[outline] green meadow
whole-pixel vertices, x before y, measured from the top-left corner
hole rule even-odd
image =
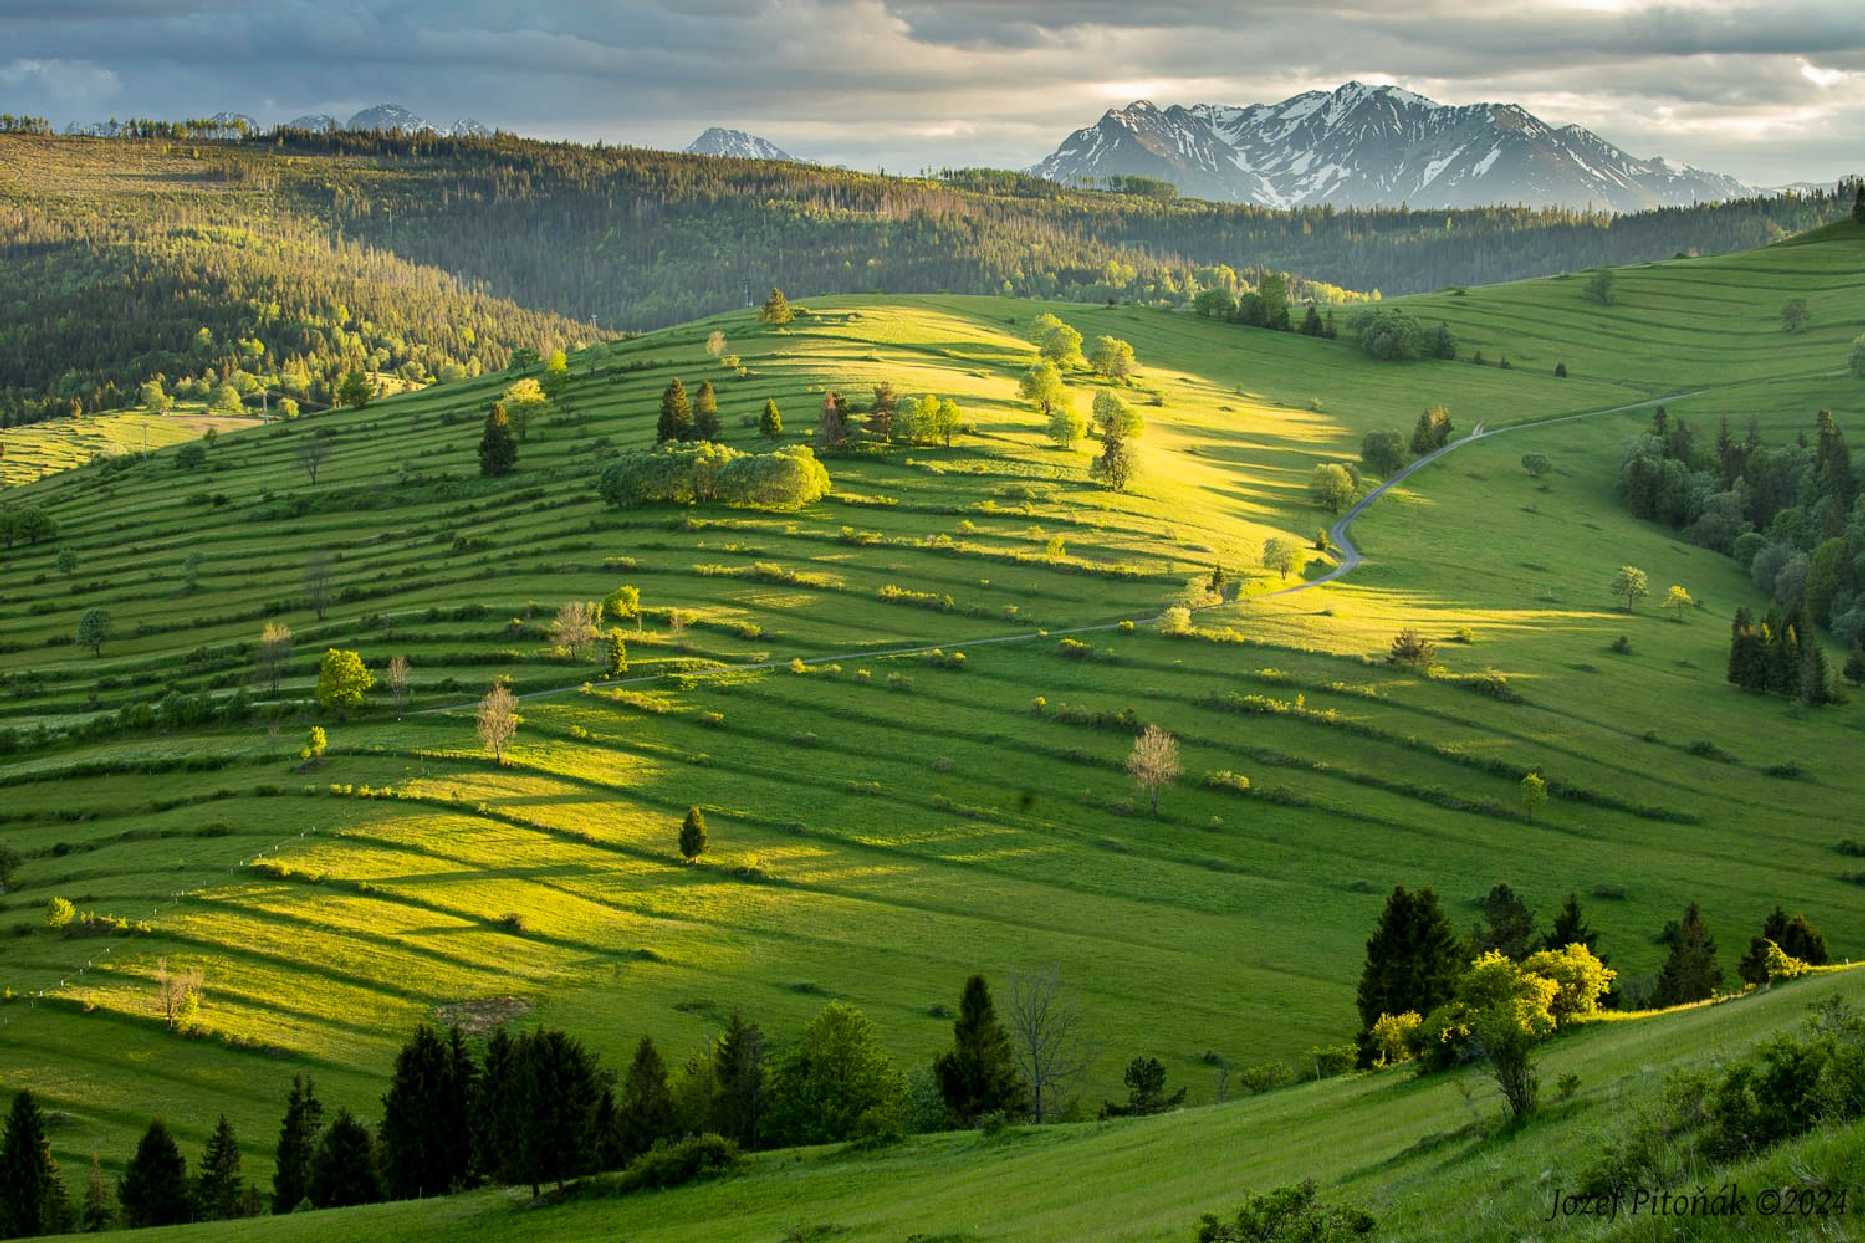
[[[1828,406],[1855,443],[1865,439],[1865,386],[1842,373],[1849,341],[1865,329],[1865,241],[1843,229],[1822,242],[1619,270],[1614,306],[1586,302],[1580,275],[1418,297],[1402,305],[1457,332],[1466,361],[1377,364],[1340,342],[1252,330],[1163,310],[959,297],[823,297],[783,331],[736,313],[580,352],[555,412],[530,422],[514,476],[480,480],[474,446],[504,375],[220,436],[192,471],[168,448],[122,466],[83,465],[5,493],[54,516],[61,540],[8,552],[0,611],[0,723],[19,743],[0,759],[0,838],[27,859],[0,908],[0,1078],[47,1103],[60,1162],[118,1169],[153,1113],[194,1153],[225,1112],[262,1179],[289,1076],[314,1073],[326,1100],[373,1118],[393,1051],[417,1021],[505,1012],[572,1030],[616,1066],[644,1033],[681,1058],[741,1007],[782,1044],[831,997],[860,1006],[902,1062],[922,1063],[950,1040],[949,1007],[965,977],[1054,964],[1084,1007],[1101,1054],[1077,1094],[1089,1117],[1135,1053],[1157,1055],[1197,1105],[1214,1099],[1217,1065],[1295,1064],[1352,1038],[1363,944],[1394,884],[1435,886],[1459,925],[1505,880],[1546,920],[1576,892],[1617,971],[1649,976],[1663,923],[1700,901],[1728,970],[1775,904],[1808,914],[1844,959],[1865,947],[1857,863],[1837,853],[1861,794],[1859,703],[1813,711],[1741,695],[1723,681],[1730,616],[1762,601],[1735,563],[1628,516],[1612,492],[1620,448],[1662,402],[1710,436],[1719,417],[1786,440]],[[414,1237],[443,1220],[463,1237],[715,1237],[719,1213],[780,1238],[787,1199],[858,1237],[1179,1238],[1199,1209],[1307,1173],[1384,1203],[1410,1237],[1480,1238],[1540,1200],[1533,1161],[1462,1130],[1472,1119],[1451,1083],[1359,1075],[1169,1119],[1023,1133],[997,1146],[963,1134],[853,1161],[824,1154],[758,1156],[751,1177],[637,1206],[586,1204],[525,1218],[501,1194],[367,1211],[367,1237]],[[792,442],[809,435],[826,388],[864,404],[873,383],[955,398],[969,425],[951,444],[826,457],[835,492],[798,513],[603,506],[593,481],[610,454],[651,443],[661,389],[715,380],[729,445],[757,448],[756,413],[774,398]],[[1056,450],[1016,393],[1040,311],[1134,344],[1144,473],[1124,495],[1089,480],[1090,449]],[[1548,1054],[1588,1085],[1530,1145],[1568,1153],[1649,1067],[1757,1037],[1818,990],[1858,991],[1843,972],[1730,1006],[1592,1029]],[[1331,568],[1307,482],[1318,462],[1355,460],[1366,431],[1405,430],[1433,403],[1487,432],[1383,495],[1352,528],[1366,561],[1343,579],[1290,591]],[[36,737],[140,702],[246,691],[268,718],[233,728],[187,724],[40,746]],[[623,678],[553,648],[545,627],[561,603],[602,598],[621,583],[641,589]],[[330,646],[411,662],[413,698],[399,713],[381,690],[350,720],[311,705],[318,658]],[[1184,771],[1154,818],[1122,770],[1136,719],[1178,735]],[[1509,698],[1387,665],[1383,653],[1401,626],[1427,631],[1451,675],[1501,672]],[[521,695],[523,721],[505,765],[478,748],[471,707],[497,675]],[[1700,601],[1683,620],[1619,609],[1606,584],[1624,562]],[[203,975],[197,1030],[170,1034],[156,1008],[157,961]],[[254,685],[253,648],[265,621],[291,625],[296,651],[277,695]],[[51,896],[127,924],[93,937],[43,926]],[[681,863],[674,835],[688,805],[703,808],[713,841],[698,866]],[[1145,1163],[1175,1175],[1128,1185],[1114,1211],[1079,1190]],[[1301,541],[1309,564],[1286,580],[1259,564],[1266,538]],[[112,618],[100,656],[70,641],[87,607]],[[1532,815],[1517,796],[1526,770],[1543,770],[1557,795]],[[327,617],[306,606],[306,567],[324,561],[332,584]],[[1155,619],[1175,603],[1198,605],[1192,635],[1161,634]],[[329,731],[329,755],[310,765],[297,754],[312,723]],[[1778,308],[1805,296],[1812,325],[1784,335]],[[1423,1215],[1426,1200],[1479,1206],[1451,1224]],[[746,373],[723,368],[705,348],[717,328]],[[1220,603],[1202,588],[1216,566],[1241,584]],[[330,450],[312,483],[300,450],[316,437]],[[1531,450],[1555,463],[1539,481],[1518,466]],[[1098,382],[1069,377],[1084,412]]]
[[[103,414],[34,424],[0,430],[0,488],[26,484],[101,458],[149,451],[200,437],[210,428],[219,433],[254,426],[256,419],[207,415],[199,410],[178,409],[166,415],[137,412]]]

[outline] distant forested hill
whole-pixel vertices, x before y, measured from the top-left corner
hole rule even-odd
[[[775,284],[802,298],[825,292],[972,292],[1177,303],[1211,283],[1251,283],[1265,268],[1291,272],[1294,299],[1342,300],[1349,290],[1408,292],[1702,251],[1748,248],[1833,219],[1850,206],[1826,195],[1751,200],[1627,216],[1503,207],[1461,211],[1269,209],[1184,199],[1164,193],[1079,191],[1019,174],[973,169],[907,179],[810,166],[493,137],[295,132],[234,142],[0,136],[0,418],[35,418],[78,400],[88,410],[128,403],[142,379],[241,368],[240,341],[262,340],[275,368],[290,363],[317,382],[359,363],[421,379],[502,365],[510,349],[573,343],[597,331],[653,328],[744,304]]]

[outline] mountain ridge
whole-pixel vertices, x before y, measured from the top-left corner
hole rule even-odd
[[[1167,106],[1141,100],[1107,111],[1096,124],[1076,131],[1030,172],[1051,180],[1083,184],[1117,176],[1146,176],[1170,182],[1192,196],[1281,208],[1328,204],[1339,206],[1473,207],[1501,203],[1546,207],[1589,205],[1631,211],[1740,197],[1755,192],[1737,179],[1659,158],[1637,159],[1581,125],[1553,126],[1514,103],[1444,105],[1397,86],[1371,86],[1353,80],[1332,91],[1309,91],[1273,104]]]
[[[740,130],[714,126],[707,129],[685,148],[683,153],[733,158],[793,162],[804,162],[763,137]]]

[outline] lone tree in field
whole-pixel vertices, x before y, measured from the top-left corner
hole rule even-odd
[[[592,651],[600,634],[598,625],[603,607],[594,602],[572,601],[562,605],[553,619],[550,629],[553,642],[576,658],[586,658]]]
[[[255,656],[255,663],[259,681],[267,686],[269,693],[277,695],[282,674],[291,659],[292,645],[292,631],[284,623],[268,622],[263,625]]]
[[[1611,270],[1603,269],[1593,274],[1583,286],[1583,296],[1602,306],[1612,306],[1616,300],[1615,277]]]
[[[728,347],[727,336],[723,330],[715,328],[708,334],[706,349],[709,355],[716,359],[724,355]]]
[[[1713,995],[1723,982],[1723,973],[1717,961],[1717,949],[1697,904],[1693,901],[1686,909],[1682,921],[1666,928],[1670,941],[1670,952],[1659,973],[1656,998],[1661,1005],[1670,1006],[1707,999]]]
[[[1085,1038],[1081,1012],[1068,995],[1058,967],[1053,964],[1031,972],[1012,974],[1008,1025],[1013,1051],[1031,1092],[1033,1121],[1041,1125],[1062,1090],[1089,1067],[1094,1055]]]
[[[759,423],[760,435],[773,442],[781,438],[783,434],[783,423],[779,408],[774,399],[767,398]]]
[[[481,474],[488,477],[499,477],[509,474],[515,467],[518,455],[518,443],[512,431],[509,417],[503,403],[495,403],[487,416],[478,449]]]
[[[349,650],[332,648],[327,650],[321,661],[315,695],[318,704],[328,710],[342,711],[361,705],[365,694],[375,685],[375,678],[367,669],[359,653]]]
[[[1428,668],[1436,657],[1437,643],[1411,626],[1401,630],[1390,646],[1388,657],[1390,663],[1404,665],[1419,669]]]
[[[305,473],[310,484],[315,487],[319,471],[331,453],[331,440],[320,430],[307,435],[301,435],[296,451],[296,462]]]
[[[1531,771],[1524,776],[1519,786],[1521,801],[1525,813],[1531,821],[1549,797],[1547,783],[1539,774]]]
[[[1781,325],[1784,332],[1794,333],[1802,331],[1810,321],[1810,312],[1805,298],[1794,298],[1784,303],[1781,310]]]
[[[1625,612],[1632,612],[1636,602],[1649,594],[1649,585],[1648,578],[1644,571],[1634,566],[1623,565],[1612,580],[1610,587],[1613,595],[1623,599]]]
[[[1363,439],[1361,451],[1362,464],[1375,473],[1383,477],[1389,477],[1403,468],[1409,459],[1406,440],[1402,434],[1396,431],[1387,430],[1368,432]]]
[[[759,316],[764,323],[779,327],[789,324],[794,318],[795,314],[781,289],[773,287],[769,295],[760,308]]]
[[[156,993],[158,1009],[166,1028],[172,1031],[184,1029],[191,1026],[197,1013],[204,984],[204,973],[200,968],[183,969],[170,967],[166,957],[158,957],[156,964]]]
[[[610,676],[619,676],[626,673],[628,669],[627,649],[621,630],[616,627],[611,627],[606,631],[605,646],[605,672]]]
[[[1017,1070],[1011,1040],[998,1018],[988,985],[980,974],[968,978],[961,994],[960,1014],[953,1025],[953,1046],[933,1060],[933,1068],[949,1117],[956,1125],[967,1129],[989,1114],[1019,1115],[1024,1111],[1028,1089]]]
[[[55,564],[60,573],[68,577],[76,573],[80,563],[79,558],[75,550],[65,546],[59,550]]]
[[[75,642],[82,646],[91,647],[94,656],[100,657],[103,644],[109,638],[112,626],[111,617],[108,610],[94,606],[81,613],[74,635]]]
[[[478,737],[483,747],[494,754],[496,762],[503,765],[505,750],[521,722],[516,710],[516,699],[502,681],[493,685],[478,706],[476,713],[476,728]]]
[[[1263,568],[1276,572],[1285,580],[1297,569],[1301,561],[1301,550],[1295,542],[1282,539],[1278,537],[1272,537],[1264,542],[1262,557]]]
[[[1188,1091],[1184,1087],[1169,1096],[1166,1092],[1167,1069],[1155,1058],[1142,1055],[1132,1059],[1122,1076],[1129,1091],[1126,1103],[1105,1102],[1100,1111],[1101,1118],[1133,1116],[1148,1116],[1166,1112],[1181,1107]]]
[[[1548,474],[1552,467],[1551,460],[1544,454],[1532,452],[1523,455],[1520,460],[1521,467],[1530,477],[1538,479]]]
[[[1356,487],[1353,477],[1345,467],[1337,463],[1322,463],[1315,466],[1310,485],[1310,494],[1317,504],[1334,514],[1339,514],[1353,503]]]
[[[691,441],[694,437],[694,425],[691,405],[684,386],[679,378],[674,377],[662,394],[656,432],[656,440],[662,443]]]
[[[1110,336],[1101,336],[1096,339],[1089,357],[1090,364],[1097,373],[1111,380],[1122,383],[1130,381],[1136,369],[1134,349],[1128,341]]]
[[[703,815],[698,806],[690,806],[684,818],[678,836],[678,846],[683,859],[689,863],[695,862],[706,849],[708,837]]]
[[[385,680],[394,698],[398,712],[404,708],[409,700],[410,684],[410,663],[404,655],[396,655],[389,660],[385,672]]]
[[[314,611],[319,621],[325,620],[331,597],[332,559],[326,554],[319,554],[312,557],[306,564],[303,577],[307,606]]]
[[[1175,737],[1155,725],[1148,724],[1136,739],[1125,764],[1137,786],[1149,796],[1153,816],[1158,817],[1160,792],[1180,775],[1179,748]]]
[[[1680,585],[1673,584],[1668,590],[1661,607],[1670,612],[1674,621],[1681,623],[1685,618],[1685,611],[1693,607],[1696,602],[1686,589]]]

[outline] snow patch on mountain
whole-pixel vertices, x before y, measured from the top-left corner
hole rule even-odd
[[[766,139],[743,131],[714,126],[708,129],[685,148],[686,153],[742,159],[800,162],[796,158]]]

